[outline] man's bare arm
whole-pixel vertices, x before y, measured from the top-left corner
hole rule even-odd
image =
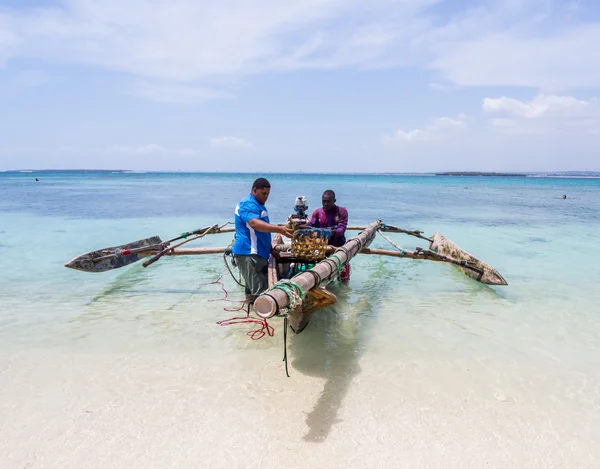
[[[252,218],[248,223],[254,230],[262,232],[277,233],[281,234],[291,239],[293,232],[290,227],[289,229],[287,226],[271,224],[257,218]]]

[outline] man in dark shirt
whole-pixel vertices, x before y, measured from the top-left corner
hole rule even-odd
[[[326,190],[322,196],[322,208],[316,209],[313,213],[308,225],[317,228],[326,228],[332,231],[329,241],[329,245],[340,247],[346,243],[345,233],[348,222],[348,212],[346,208],[335,205],[336,199],[334,190]],[[341,276],[341,280],[343,284],[348,284],[350,277],[350,264],[348,264],[342,269]]]

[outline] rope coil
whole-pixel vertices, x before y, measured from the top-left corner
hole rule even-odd
[[[303,301],[306,295],[306,294],[298,284],[290,280],[285,279],[278,282],[264,292],[266,294],[272,298],[277,306],[277,315],[283,317],[287,317],[290,313],[301,309]],[[268,294],[272,291],[278,289],[284,292],[288,298],[288,306],[283,308],[280,307],[274,297]]]

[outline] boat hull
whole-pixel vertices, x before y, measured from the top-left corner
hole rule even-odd
[[[292,331],[297,334],[301,333],[306,327],[310,321],[312,314],[318,310],[332,305],[337,302],[337,297],[323,287],[315,287],[306,294],[302,304],[301,308],[290,312],[288,316],[289,324]],[[271,254],[269,261],[268,272],[268,283],[270,288],[281,279],[286,278],[289,272],[289,262],[285,262],[278,253],[282,251],[274,248],[285,244],[282,236],[277,234],[272,241],[273,251],[276,255]]]

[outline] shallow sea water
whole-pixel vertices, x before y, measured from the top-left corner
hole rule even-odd
[[[253,342],[247,334],[255,325],[218,326],[217,322],[240,313],[223,311],[237,304],[220,300],[224,293],[215,281],[226,272],[221,256],[166,258],[145,269],[139,263],[107,273],[90,274],[63,268],[64,263],[84,252],[159,234],[165,240],[181,232],[232,220],[232,210],[257,175],[147,174],[92,172],[42,172],[34,173],[0,173],[0,433],[0,467],[9,467],[354,467],[600,467],[600,359],[599,278],[600,179],[310,175],[267,175],[273,185],[268,205],[272,221],[282,222],[292,210],[295,195],[308,195],[311,210],[317,206],[322,190],[335,189],[339,204],[349,208],[351,225],[364,225],[378,218],[391,225],[443,234],[498,269],[509,283],[505,288],[480,285],[446,264],[360,255],[353,260],[351,285],[331,287],[340,300],[334,307],[318,312],[302,334],[288,334],[289,379],[284,370],[282,320],[270,320],[275,334]],[[219,234],[190,246],[225,246],[232,236]],[[229,299],[242,299],[243,293],[226,274],[222,279]],[[425,247],[421,240],[401,235],[391,235],[404,248]],[[390,247],[379,237],[371,247]]]

